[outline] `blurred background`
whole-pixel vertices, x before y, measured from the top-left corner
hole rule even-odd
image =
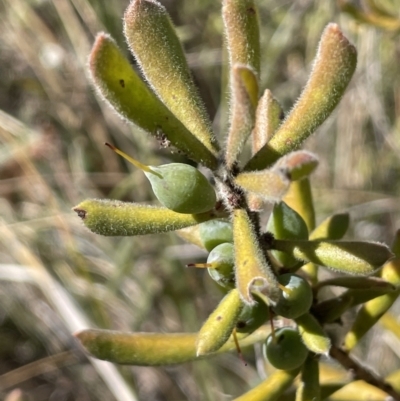
[[[152,194],[144,175],[104,146],[106,140],[149,165],[167,161],[170,155],[146,134],[124,122],[96,96],[87,73],[87,59],[97,31],[109,32],[131,60],[122,33],[122,17],[129,0],[0,0],[0,398],[7,400],[194,400],[230,400],[257,384],[265,373],[260,365],[260,347],[246,351],[246,367],[234,353],[199,362],[166,368],[120,367],[86,358],[71,334],[83,328],[96,327],[131,331],[196,332],[221,298],[221,293],[204,271],[185,269],[187,263],[205,260],[202,251],[186,244],[173,234],[128,238],[108,238],[94,235],[85,229],[71,208],[86,198],[91,197],[153,202]],[[320,164],[312,179],[318,222],[334,211],[349,211],[353,225],[347,237],[380,241],[390,244],[400,221],[400,69],[400,0],[337,1],[327,0],[259,0],[262,48],[262,89],[270,88],[287,112],[295,101],[306,81],[322,30],[328,22],[336,22],[358,49],[358,67],[346,94],[337,109],[305,146],[319,155]],[[222,138],[227,125],[226,55],[223,50],[221,3],[214,0],[163,0],[176,26],[187,53],[188,61],[218,135]],[[400,367],[399,342],[377,327],[360,345],[358,355],[383,376]]]

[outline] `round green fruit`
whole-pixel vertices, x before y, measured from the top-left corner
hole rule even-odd
[[[264,355],[275,368],[283,370],[291,370],[300,367],[305,361],[309,352],[302,341],[299,332],[295,329],[287,327],[276,330],[274,339],[271,334],[266,340],[264,347]]]
[[[169,209],[179,213],[192,214],[204,213],[210,210],[215,206],[216,200],[216,195],[213,187],[202,173],[193,166],[181,163],[173,163],[157,166],[148,166],[150,171],[143,171],[149,180],[155,195],[162,204]]]
[[[247,305],[244,306],[236,324],[236,331],[240,333],[252,333],[262,325],[269,319],[269,307],[260,299],[258,299],[256,295],[257,300],[257,304],[253,306]]]
[[[229,243],[224,243],[215,247],[210,253],[207,260],[207,264],[211,264],[213,266],[208,268],[208,272],[212,279],[222,286],[226,288],[234,288],[235,284],[234,259],[234,251],[233,244]]]
[[[284,286],[287,291],[281,290],[280,297],[277,303],[273,308],[273,309],[276,314],[287,318],[294,319],[309,311],[313,300],[313,295],[311,287],[307,281],[301,277],[294,274],[287,273],[278,277],[279,283]]]
[[[199,225],[199,235],[202,242],[205,248],[209,251],[213,249],[218,245],[225,243],[233,243],[233,237],[232,224],[229,222],[221,220],[210,220]]]

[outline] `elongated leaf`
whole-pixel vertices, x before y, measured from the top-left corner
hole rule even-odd
[[[355,347],[359,341],[391,307],[400,294],[400,259],[396,258],[384,266],[381,272],[381,277],[385,279],[387,282],[397,286],[397,290],[371,300],[364,304],[358,312],[356,318],[353,323],[351,328],[345,337],[344,344],[347,349],[350,350]]]
[[[259,32],[258,11],[254,0],[224,0],[223,5],[222,12],[230,62],[231,66],[237,63],[248,64],[259,76],[260,70],[260,43]]]
[[[273,170],[279,170],[283,172],[292,181],[300,180],[310,175],[315,169],[318,165],[318,157],[312,153],[304,150],[295,151],[288,154],[278,160],[273,167]]]
[[[279,202],[282,198],[289,188],[290,181],[288,179],[281,171],[263,170],[260,171],[240,173],[235,179],[235,183],[243,189],[247,193],[254,194],[263,199],[263,201],[270,202]]]
[[[263,147],[276,131],[283,118],[283,112],[281,107],[277,100],[273,96],[270,90],[266,89],[259,100],[256,111],[255,124],[251,135],[252,141],[252,156]],[[253,192],[248,194],[247,198],[250,209],[256,211],[261,211],[263,206],[264,200]]]
[[[158,233],[172,231],[195,225],[213,218],[212,212],[203,213],[198,215],[177,213],[163,207],[155,207],[147,205],[110,200],[89,199],[82,202],[73,209],[83,221],[84,225],[92,231],[97,234],[108,236],[131,236]]]
[[[165,136],[171,144],[188,155],[192,159],[211,168],[216,167],[216,159],[212,152],[203,145],[171,112],[149,88],[132,68],[112,38],[104,33],[100,33],[97,37],[90,55],[89,64],[91,77],[97,90],[122,117],[134,123],[157,138]]]
[[[301,368],[293,370],[277,370],[261,383],[241,396],[233,400],[236,401],[274,401],[278,400],[281,395],[291,386],[294,380],[298,374]]]
[[[280,157],[295,149],[323,123],[339,102],[354,72],[357,61],[357,55],[356,50],[345,37],[336,24],[330,23],[325,29],[321,37],[317,53],[309,79],[300,97],[287,117],[273,137],[248,163],[245,167],[246,170],[262,169],[269,166]]]
[[[325,333],[321,326],[314,316],[309,313],[307,313],[295,319],[301,336],[304,343],[309,350],[317,354],[323,354],[328,355],[329,350],[331,346],[331,342],[329,338]]]
[[[231,82],[231,92],[230,125],[225,150],[225,161],[228,168],[232,168],[236,163],[239,156],[248,137],[249,137],[254,126],[255,118],[255,113],[258,96],[258,85],[256,76],[252,69],[246,65],[236,64],[232,67]]]
[[[275,204],[271,214],[270,215],[266,228],[267,231],[272,233],[275,239],[301,239],[306,240],[308,237],[308,230],[306,225],[301,216],[284,202],[280,202]],[[273,250],[271,252],[274,257],[282,266],[291,267],[297,264],[297,259],[289,254],[282,252]]]
[[[319,368],[318,357],[310,352],[307,359],[302,368],[301,377],[299,385],[296,394],[296,401],[321,401],[321,389],[319,381]]]
[[[276,240],[273,245],[273,249],[279,250],[287,253],[302,261],[311,262],[340,271],[352,274],[368,274],[373,272],[380,267],[393,256],[388,247],[383,244],[374,242],[340,241],[316,241]]]
[[[131,50],[141,67],[143,73],[153,89],[172,112],[185,126],[213,155],[217,154],[218,146],[211,129],[211,123],[206,113],[205,108],[192,79],[182,47],[165,7],[155,0],[132,0],[124,15],[124,32]]]
[[[272,92],[268,89],[266,89],[259,101],[257,105],[255,126],[252,135],[252,153],[255,154],[268,142],[275,132],[280,124],[283,117],[283,112],[281,107],[277,100],[273,97]]]
[[[89,329],[80,332],[75,335],[88,353],[99,359],[106,360],[115,363],[122,364],[148,366],[155,366],[176,364],[200,359],[204,357],[196,357],[196,342],[198,333],[176,333],[172,334],[154,333],[130,333],[107,330],[93,329]],[[244,347],[265,340],[270,330],[264,326],[248,336],[238,334],[241,346]],[[219,349],[218,353],[236,350],[236,346],[234,341],[229,340]]]
[[[245,209],[236,209],[233,213],[233,229],[235,256],[236,280],[236,284],[239,291],[244,302],[249,305],[254,305],[255,301],[251,291],[258,291],[265,294],[272,303],[277,303],[280,294],[277,280],[270,266],[268,265],[262,250],[260,246],[254,226],[250,219]]]
[[[226,295],[214,311],[210,315],[200,330],[197,338],[196,347],[196,352],[197,356],[208,354],[217,351],[228,339],[234,329],[239,316],[243,308],[244,304],[237,289],[233,289]]]
[[[311,240],[318,240],[322,239],[337,240],[341,239],[345,234],[349,226],[350,220],[348,213],[343,213],[339,214],[335,214],[327,218],[312,231],[309,238]]]
[[[313,313],[321,323],[334,322],[340,318],[344,312],[353,307],[364,303],[383,295],[391,293],[394,289],[383,288],[361,289],[349,289],[339,296],[319,303],[312,308]]]

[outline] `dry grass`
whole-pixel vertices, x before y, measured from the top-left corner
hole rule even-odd
[[[184,258],[171,258],[171,246],[183,246],[173,235],[115,239],[96,236],[83,228],[70,208],[87,197],[109,197],[143,202],[151,199],[150,189],[140,172],[134,171],[102,144],[107,140],[151,165],[167,156],[156,143],[137,129],[126,125],[95,96],[86,73],[86,60],[96,33],[101,30],[109,31],[123,48],[121,17],[128,1],[50,0],[0,0],[0,276],[0,398],[4,399],[12,389],[21,388],[32,401],[53,400],[230,400],[259,381],[260,363],[244,367],[235,354],[178,367],[162,368],[118,367],[87,358],[77,346],[71,334],[87,326],[138,331],[196,331],[221,295],[202,272],[185,270],[184,264],[202,256],[192,247]],[[352,237],[389,241],[400,224],[399,187],[397,178],[400,172],[399,145],[400,107],[399,36],[394,32],[363,24],[340,12],[335,1],[300,0],[293,1],[261,0],[262,45],[264,58],[263,87],[269,87],[288,110],[306,79],[321,31],[328,21],[337,22],[359,49],[359,63],[355,77],[338,109],[305,146],[320,155],[321,164],[313,180],[320,219],[334,210],[349,210],[353,218]],[[220,83],[225,57],[221,49],[221,21],[218,1],[169,0],[163,2],[169,9],[187,49],[189,61],[217,130],[223,132],[226,122],[226,88]],[[382,353],[367,352],[365,359],[383,374],[400,367],[399,357],[389,351],[397,345],[389,335],[378,340]],[[258,348],[245,356],[250,362],[257,362],[260,352]],[[390,8],[392,1],[382,2]]]

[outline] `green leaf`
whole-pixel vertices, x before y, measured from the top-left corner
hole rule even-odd
[[[284,156],[277,161],[273,167],[274,170],[280,170],[292,181],[300,180],[310,175],[315,169],[318,165],[318,160],[317,156],[310,152],[302,150],[292,152]]]
[[[232,66],[237,63],[249,65],[256,73],[258,77],[260,73],[260,40],[259,33],[258,10],[253,0],[224,0],[223,3],[222,11],[230,64]]]
[[[314,316],[309,313],[305,313],[305,314],[295,319],[301,336],[304,343],[309,350],[317,354],[323,354],[328,355],[331,346],[331,342],[329,338],[325,333],[321,326]]]
[[[344,312],[351,308],[369,301],[373,299],[392,292],[394,289],[382,288],[376,287],[378,288],[364,289],[349,289],[339,296],[319,303],[312,308],[313,313],[321,323],[329,323],[337,321],[342,316]]]
[[[296,394],[296,401],[321,401],[321,387],[319,381],[319,364],[318,357],[310,352],[307,359],[302,368],[301,377],[299,385]]]
[[[243,189],[247,194],[255,194],[264,201],[271,202],[276,202],[280,201],[289,188],[290,181],[286,178],[288,177],[280,171],[268,170],[262,170],[260,171],[240,173],[235,179],[235,183]]]
[[[186,214],[178,213],[163,207],[158,207],[134,203],[123,202],[114,200],[107,200],[89,199],[82,202],[73,209],[83,221],[84,225],[92,231],[97,234],[108,236],[131,236],[167,232],[198,224],[211,219],[214,217],[212,212],[208,212],[200,214]]]
[[[269,166],[280,157],[295,149],[319,127],[332,112],[340,100],[355,70],[357,59],[356,48],[348,41],[340,30],[337,24],[329,23],[325,29],[322,35],[309,79],[300,97],[289,114],[270,141],[244,166],[246,170],[262,169]]]
[[[310,182],[309,177],[292,182],[290,186],[289,190],[283,199],[286,204],[294,210],[302,217],[306,224],[309,232],[311,232],[315,227],[315,213]]]
[[[267,231],[273,234],[275,239],[308,239],[308,230],[304,221],[298,213],[287,205],[285,202],[275,203],[272,213],[269,218],[266,228]],[[273,250],[271,252],[275,259],[285,267],[291,267],[297,264],[297,259],[287,253]]]
[[[195,86],[185,58],[182,46],[177,36],[170,18],[166,11],[165,7],[155,0],[132,0],[127,9],[124,16],[124,33],[131,50],[141,68],[144,75],[152,88],[171,111],[200,142],[216,157],[218,149],[218,144],[212,132],[210,121],[202,101]]]
[[[251,221],[247,211],[243,209],[237,209],[233,211],[233,229],[235,256],[236,278],[236,284],[239,291],[244,302],[249,305],[254,305],[255,301],[251,291],[258,291],[266,295],[272,303],[276,303],[279,299],[280,294],[279,289],[279,285],[275,275],[268,263],[260,245],[254,225]]]
[[[275,132],[280,124],[283,117],[283,112],[281,107],[277,100],[273,97],[272,92],[267,88],[259,100],[256,112],[256,117],[254,129],[252,133],[252,153],[254,154],[257,152],[268,142]]]
[[[176,364],[201,359],[204,357],[196,357],[196,347],[197,333],[176,333],[172,334],[156,333],[132,333],[95,329],[87,329],[74,335],[81,343],[85,350],[96,358],[120,364],[147,366],[158,366]],[[252,345],[265,339],[269,333],[269,328],[262,327],[245,338],[240,338],[239,342],[241,347]],[[216,353],[221,353],[229,351],[236,350],[236,345],[234,341],[228,340]]]
[[[233,289],[225,296],[214,311],[210,315],[199,331],[196,343],[196,355],[199,356],[208,354],[217,351],[228,339],[232,333],[244,305],[239,293],[237,289]]]
[[[350,220],[348,213],[343,213],[339,214],[335,214],[327,218],[317,227],[310,233],[309,240],[318,240],[322,239],[337,240],[341,239],[345,234],[349,226]]]
[[[375,242],[343,241],[317,241],[283,240],[275,240],[271,248],[285,252],[299,260],[310,262],[349,274],[362,274],[364,275],[372,273],[390,259],[393,255],[387,246],[383,244]]]
[[[95,87],[105,100],[124,118],[134,123],[151,134],[158,139],[165,136],[171,144],[188,155],[192,159],[211,168],[216,167],[216,159],[212,152],[203,145],[171,112],[148,87],[133,69],[112,38],[104,33],[99,33],[92,49],[89,59],[90,73]]]
[[[254,126],[255,118],[255,113],[258,97],[258,87],[257,78],[253,70],[248,66],[239,64],[235,64],[232,69],[231,80],[231,92],[230,119],[230,124],[225,151],[225,163],[229,169],[236,165],[238,156],[239,156],[248,137],[249,137]]]
[[[350,350],[356,346],[359,341],[391,307],[400,294],[400,259],[396,258],[385,265],[381,272],[381,277],[389,283],[397,287],[396,291],[394,291],[371,300],[364,304],[359,310],[350,330],[346,335],[344,342],[346,349]]]
[[[278,370],[268,376],[268,378],[255,387],[239,397],[234,399],[233,401],[276,401],[292,384],[299,372],[300,368],[292,370]]]

